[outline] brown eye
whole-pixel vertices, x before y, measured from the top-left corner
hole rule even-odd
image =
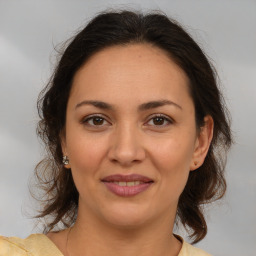
[[[153,126],[164,127],[169,125],[173,123],[172,119],[169,118],[163,115],[156,115],[152,117],[147,123],[147,125]]]
[[[104,123],[104,119],[100,117],[93,117],[92,120],[93,124],[96,125],[102,125]]]
[[[153,118],[153,121],[154,125],[163,125],[165,121],[166,120],[162,117],[157,117]]]
[[[103,127],[101,126],[109,125],[109,122],[106,121],[106,119],[100,116],[93,115],[95,116],[90,116],[84,119],[81,123],[87,126],[95,127],[96,126]]]

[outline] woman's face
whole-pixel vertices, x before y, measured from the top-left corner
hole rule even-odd
[[[91,218],[97,219],[113,225],[124,226],[142,225],[161,217],[175,217],[178,200],[186,184],[190,170],[196,169],[195,162],[199,165],[203,162],[202,149],[207,148],[206,140],[197,135],[193,102],[188,91],[188,80],[184,72],[159,49],[148,45],[137,44],[126,46],[115,46],[101,51],[93,56],[75,75],[68,103],[67,110],[65,133],[62,140],[63,153],[69,157],[72,174],[79,193],[79,213]]]

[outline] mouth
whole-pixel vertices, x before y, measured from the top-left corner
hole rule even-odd
[[[136,195],[143,192],[149,188],[154,182],[153,180],[145,176],[140,175],[136,174],[126,175],[116,174],[118,175],[111,175],[104,178],[100,181],[104,183],[108,190],[118,196],[127,197],[135,196]]]

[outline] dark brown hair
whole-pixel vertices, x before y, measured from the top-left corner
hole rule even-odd
[[[201,206],[220,198],[224,195],[226,188],[226,183],[223,175],[227,150],[230,146],[232,141],[230,127],[226,109],[216,81],[216,72],[199,46],[177,22],[169,18],[164,14],[157,12],[146,14],[129,11],[107,11],[98,15],[72,39],[62,55],[49,82],[39,96],[38,105],[40,120],[37,131],[46,146],[48,153],[47,157],[36,166],[36,173],[39,184],[45,193],[42,199],[42,208],[40,214],[36,217],[51,217],[45,228],[45,232],[52,230],[58,223],[62,223],[65,227],[69,227],[75,222],[77,213],[79,195],[72,178],[72,173],[63,168],[60,135],[65,125],[66,109],[73,78],[78,69],[93,55],[107,47],[118,45],[141,44],[149,44],[164,50],[169,57],[184,71],[189,79],[189,88],[195,107],[197,129],[204,125],[204,116],[209,115],[214,119],[214,130],[213,139],[204,163],[197,171],[190,172],[187,184],[179,199],[177,214],[177,219],[190,231],[190,236],[195,243],[203,239],[207,232],[207,226]]]

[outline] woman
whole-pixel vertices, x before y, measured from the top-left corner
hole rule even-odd
[[[34,234],[25,239],[1,237],[0,242],[0,255],[63,255],[67,256],[86,255],[173,255],[177,256],[194,255],[210,255],[186,243],[181,237],[171,233],[176,222],[181,222],[190,232],[191,240],[195,243],[203,239],[207,232],[207,226],[202,209],[203,205],[224,196],[226,185],[223,174],[225,155],[232,142],[229,124],[221,94],[217,86],[214,70],[200,48],[186,32],[174,21],[159,13],[144,14],[127,11],[100,13],[85,28],[74,37],[64,52],[49,83],[42,92],[38,102],[40,120],[37,132],[47,146],[49,156],[37,166],[37,178],[46,195],[42,200],[43,208],[39,216],[46,219],[44,234]]]

